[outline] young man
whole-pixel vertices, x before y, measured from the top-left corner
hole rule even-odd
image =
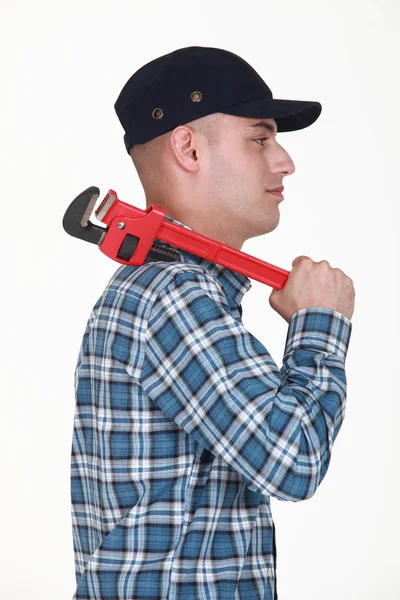
[[[269,294],[270,305],[289,323],[282,369],[278,368],[266,348],[242,324],[241,300],[251,286],[250,278],[158,240],[161,251],[157,261],[149,254],[142,266],[120,266],[92,310],[82,342],[75,374],[76,403],[71,468],[72,515],[77,586],[74,598],[82,600],[200,600],[276,600],[276,543],[269,497],[296,502],[312,497],[326,474],[334,442],[344,418],[346,398],[345,360],[351,333],[355,294],[352,280],[325,260],[317,263],[301,255],[294,260],[286,286]],[[125,132],[125,146],[134,163],[146,194],[146,203],[164,206],[170,220],[240,250],[246,240],[272,231],[278,226],[283,178],[295,171],[292,159],[277,141],[276,132],[297,130],[312,125],[322,112],[319,102],[275,100],[267,85],[249,64],[235,54],[218,48],[189,47],[167,54],[143,66],[127,81],[114,106]]]

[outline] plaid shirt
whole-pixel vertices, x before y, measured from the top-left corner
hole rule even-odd
[[[312,497],[327,472],[333,445],[344,418],[346,399],[345,360],[353,324],[338,311],[322,308],[301,309],[293,315],[289,323],[282,369],[278,368],[265,346],[242,325],[240,303],[251,286],[249,278],[181,249],[179,263],[146,259],[142,266],[119,266],[93,308],[84,334],[75,372],[76,400],[71,461],[72,523],[77,587],[74,600],[276,600],[276,546],[270,499],[297,502]]]

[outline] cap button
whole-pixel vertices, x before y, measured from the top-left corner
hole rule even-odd
[[[157,119],[158,120],[162,118],[163,116],[163,110],[161,108],[157,108],[153,110],[152,113],[153,118]]]
[[[200,102],[202,98],[202,93],[199,91],[193,91],[191,94],[191,98],[193,102]]]

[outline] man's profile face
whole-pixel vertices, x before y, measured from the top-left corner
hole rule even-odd
[[[158,138],[159,150],[155,157],[144,154],[141,158],[141,179],[146,192],[147,205],[161,203],[168,207],[168,214],[207,236],[238,248],[247,239],[265,234],[275,229],[280,221],[279,205],[283,199],[266,191],[284,185],[284,177],[293,173],[295,169],[292,159],[277,140],[277,125],[274,119],[245,118],[221,113],[212,113],[216,117],[207,124],[212,132],[213,143],[209,143],[206,136],[184,124]],[[164,168],[157,168],[158,163]]]
[[[221,205],[225,205],[225,215],[233,215],[235,222],[243,224],[245,237],[253,237],[272,231],[279,223],[279,205],[283,200],[266,192],[284,184],[284,177],[293,173],[295,169],[292,159],[276,139],[277,125],[274,119],[247,118],[224,114],[220,124],[220,144],[211,148],[208,164],[209,172],[209,196],[217,195]]]

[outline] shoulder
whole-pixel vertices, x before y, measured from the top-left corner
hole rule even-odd
[[[185,304],[200,300],[206,301],[211,300],[225,306],[227,302],[221,283],[206,267],[192,263],[161,261],[148,261],[139,266],[123,265],[114,273],[106,288],[106,295],[109,302],[127,305],[129,310],[139,314],[144,318],[148,318],[153,307],[158,304],[162,305],[169,300],[183,298]]]
[[[187,286],[200,287],[208,291],[214,291],[223,292],[220,284],[205,267],[191,263],[155,261],[143,264],[138,271],[135,279],[136,285],[143,286],[152,291],[156,297],[168,288],[178,289]]]

